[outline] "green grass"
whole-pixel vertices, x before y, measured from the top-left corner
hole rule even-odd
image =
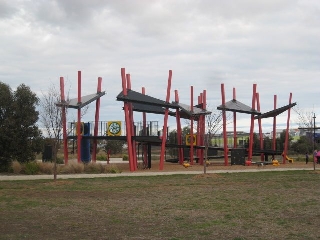
[[[318,239],[318,222],[320,222],[320,190],[319,186],[320,174],[314,171],[286,171],[282,172],[234,173],[199,175],[183,175],[140,177],[119,177],[107,178],[59,180],[55,182],[47,180],[31,181],[0,181],[0,239],[157,239]]]

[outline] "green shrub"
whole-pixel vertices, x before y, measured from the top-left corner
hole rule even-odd
[[[128,160],[128,155],[124,154],[122,158],[125,162],[126,161]]]
[[[37,162],[33,161],[25,163],[24,168],[24,173],[28,175],[31,175],[38,174],[40,170],[40,168]]]
[[[56,162],[58,164],[64,164],[64,158],[60,157],[57,157]]]
[[[102,155],[97,155],[96,158],[96,160],[102,161],[106,161],[106,156]]]
[[[121,173],[122,171],[117,165],[109,164],[111,165],[107,165],[105,169],[105,172],[108,173]]]

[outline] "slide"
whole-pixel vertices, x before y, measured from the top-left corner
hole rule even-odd
[[[290,157],[286,156],[286,160],[290,161],[289,162],[289,163],[293,163],[294,159],[292,158],[288,158]]]

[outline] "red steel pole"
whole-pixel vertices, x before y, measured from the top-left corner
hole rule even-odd
[[[222,110],[223,125],[223,129],[224,147],[224,161],[226,167],[228,164],[228,153],[227,138],[226,121],[226,111],[224,110]],[[222,106],[225,107],[225,93],[224,84],[221,84],[221,88],[222,102]]]
[[[253,139],[254,123],[254,114],[251,114],[251,119],[250,132],[249,145],[248,160],[251,161],[252,161],[253,144]],[[256,95],[256,91],[257,85],[255,84],[253,84],[253,88],[252,103],[252,110],[255,110]]]
[[[124,102],[124,107],[126,127],[126,131],[128,150],[128,155],[130,171],[135,171],[134,162],[134,160],[132,154],[132,143],[131,138],[132,140],[131,133],[131,124],[129,114],[129,109],[128,102]],[[123,92],[124,96],[127,96],[127,83],[126,79],[125,68],[121,68],[121,73]]]
[[[194,145],[193,136],[193,117],[192,115],[190,121],[191,119],[190,135],[190,164],[192,165],[194,164],[193,159],[194,161],[193,153],[194,155],[194,148],[193,143]],[[193,115],[193,86],[191,86],[191,101],[190,106],[191,112]]]
[[[264,149],[263,142],[264,144],[262,129],[262,121],[260,117],[258,120],[259,129],[260,145],[260,149],[262,150]],[[256,93],[257,105],[257,111],[261,112],[260,111],[260,102],[259,93]],[[261,157],[261,161],[264,161],[264,155],[262,152],[260,156]]]
[[[63,134],[64,152],[64,157],[65,163],[67,166],[68,162],[68,147],[67,136],[66,119],[66,108],[64,104],[62,107],[62,116],[63,130]],[[61,98],[61,102],[64,103],[65,101],[64,84],[64,78],[62,77],[60,77],[60,86]]]
[[[273,119],[273,147],[272,145],[274,152],[276,149],[276,116],[274,116]],[[278,107],[276,107],[277,105],[277,95],[274,95],[274,110]],[[274,155],[273,156],[274,158]]]
[[[95,119],[94,132],[93,146],[92,157],[93,162],[96,162],[96,158],[97,144],[97,138],[96,138],[98,134],[99,115],[100,107],[100,99],[99,97],[96,101]],[[102,78],[100,77],[98,77],[97,93],[101,93],[101,88]]]
[[[131,129],[131,135],[132,137],[135,136],[134,127],[134,121],[133,114],[132,103],[130,103],[128,104],[129,112],[129,116],[131,124],[130,123]],[[136,141],[131,138],[132,144],[132,154],[134,166],[135,171],[137,168],[137,163],[136,146]],[[127,84],[127,86],[128,90],[131,90],[131,81],[130,74],[126,74]]]
[[[184,157],[183,156],[183,149],[181,147],[182,143],[182,139],[181,122],[179,108],[177,108],[176,110],[176,114],[177,132],[177,144],[179,145],[178,150],[178,156],[179,164],[183,164]],[[178,103],[179,103],[179,99],[178,92],[179,91],[175,90],[175,102]]]
[[[167,124],[169,111],[168,107],[166,107],[164,117],[164,121],[163,132],[161,148],[160,159],[159,169],[162,170],[163,170],[164,164],[164,159],[166,139],[167,131]],[[172,70],[169,70],[168,82],[166,99],[166,103],[169,104],[170,96],[171,84],[172,74]]]
[[[289,130],[290,118],[290,114],[291,108],[288,109],[287,126],[286,131],[285,142],[283,154],[283,164],[287,163],[286,162],[287,153],[289,138]],[[292,93],[290,93],[289,100],[289,104],[291,104],[292,100]]]

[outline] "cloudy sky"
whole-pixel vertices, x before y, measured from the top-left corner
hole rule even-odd
[[[293,93],[293,99],[303,111],[314,111],[320,123],[320,0],[241,0],[237,1],[227,0],[180,0],[116,0],[0,0],[0,81],[7,83],[14,89],[23,82],[41,97],[41,93],[48,91],[48,85],[53,84],[59,87],[59,76],[65,77],[66,89],[70,90],[70,99],[77,96],[77,70],[82,71],[82,95],[95,93],[98,76],[103,78],[102,88],[107,92],[101,100],[101,121],[123,120],[122,102],[116,102],[116,96],[121,90],[120,70],[123,66],[131,76],[133,90],[140,91],[144,86],[147,94],[165,101],[168,73],[169,69],[173,71],[171,101],[174,100],[174,89],[178,90],[181,103],[190,104],[190,87],[194,86],[195,99],[200,92],[206,90],[210,110],[215,111],[216,107],[221,104],[221,82],[225,85],[227,101],[232,99],[232,89],[236,88],[237,100],[251,106],[252,86],[255,82],[260,96],[261,112],[266,112],[273,109],[273,97],[277,94],[278,108],[288,104],[289,94]],[[239,130],[249,131],[250,117],[239,113]],[[282,128],[286,123],[287,112],[278,117],[278,128]],[[94,120],[94,103],[83,120],[88,121]],[[163,116],[149,114],[147,119],[163,121]],[[272,119],[263,121],[265,131],[270,131]],[[296,126],[297,119],[292,111],[291,126]],[[74,121],[76,113],[70,110],[69,118]],[[141,121],[141,114],[135,114],[135,121]],[[174,124],[174,119],[170,119],[170,124]]]

